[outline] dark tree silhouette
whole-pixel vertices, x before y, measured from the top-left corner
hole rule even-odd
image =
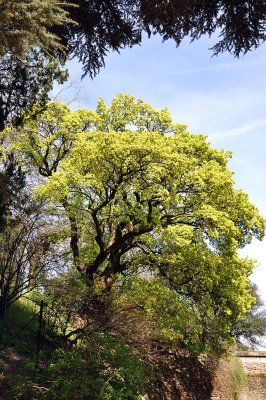
[[[198,39],[205,34],[210,36],[215,32],[219,34],[219,39],[212,49],[215,54],[227,51],[237,56],[259,46],[266,39],[266,4],[264,0],[168,0],[65,0],[66,3],[73,3],[79,6],[69,8],[69,16],[76,24],[68,23],[56,27],[55,31],[67,47],[71,55],[78,58],[84,64],[84,72],[94,76],[104,64],[104,59],[108,51],[118,51],[125,47],[141,43],[142,33],[146,32],[149,36],[153,34],[160,34],[164,40],[173,39],[178,46],[184,37],[189,37],[193,40]]]
[[[54,0],[38,2],[36,0],[20,1],[5,0],[0,3],[0,57],[5,53],[5,49],[10,50],[17,55],[37,46],[51,55],[64,51],[69,55],[77,58],[83,63],[84,73],[94,76],[104,64],[105,55],[110,51],[119,51],[123,48],[141,43],[144,31],[150,36],[154,34],[160,34],[163,40],[174,39],[178,47],[184,36],[195,40],[206,34],[210,36],[215,33],[219,35],[218,41],[213,48],[214,55],[227,50],[236,57],[258,46],[266,39],[266,4],[264,0],[122,0],[62,0],[61,3]]]
[[[21,112],[30,109],[32,105],[38,102],[42,105],[45,105],[49,99],[49,92],[52,88],[53,82],[56,81],[62,83],[67,79],[68,75],[62,68],[61,62],[56,60],[50,59],[39,52],[35,50],[25,56],[24,61],[8,52],[4,57],[0,59],[0,131],[4,129],[6,123],[12,121],[16,125],[21,122]]]

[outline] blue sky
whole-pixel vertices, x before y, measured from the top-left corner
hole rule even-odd
[[[266,44],[238,59],[226,53],[213,58],[209,49],[213,44],[212,40],[204,38],[192,43],[184,41],[178,49],[173,41],[162,42],[159,36],[144,40],[141,46],[136,46],[131,49],[122,50],[120,54],[116,53],[109,54],[106,59],[106,66],[93,81],[88,76],[81,81],[82,67],[75,61],[69,62],[70,80],[74,86],[60,93],[59,100],[71,101],[71,108],[84,107],[94,109],[99,97],[103,97],[108,104],[118,92],[128,93],[143,99],[157,108],[167,107],[170,111],[174,121],[187,124],[189,132],[207,134],[213,146],[234,151],[230,166],[235,173],[236,185],[244,189],[250,196],[251,201],[259,208],[262,214],[266,216],[266,74]],[[252,280],[258,284],[262,297],[266,303],[266,239],[262,242],[255,241],[240,253],[257,259],[260,265],[252,276]],[[54,94],[60,89],[55,88]]]

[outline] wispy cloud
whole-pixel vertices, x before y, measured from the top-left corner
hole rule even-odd
[[[216,134],[210,135],[210,139],[215,141],[224,140],[238,136],[242,136],[248,134],[252,134],[252,132],[256,129],[264,127],[265,129],[265,134],[266,132],[266,118],[259,118],[261,119],[256,119],[244,124],[244,125],[231,129],[215,133]]]
[[[240,59],[242,60],[235,60],[231,62],[225,63],[219,63],[197,68],[191,68],[179,70],[176,70],[171,73],[171,75],[179,75],[194,74],[204,72],[216,71],[229,70],[232,72],[232,69],[244,68],[248,68],[258,66],[262,66],[266,64],[266,57],[259,57],[261,58],[252,59],[247,61],[247,60]]]

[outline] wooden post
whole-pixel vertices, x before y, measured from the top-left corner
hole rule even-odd
[[[3,296],[2,307],[0,310],[0,349],[2,346],[3,338],[4,328],[5,320],[7,305],[8,295],[7,291],[5,291]]]
[[[43,320],[43,311],[44,303],[42,300],[40,304],[39,321],[39,325],[37,335],[37,341],[36,356],[36,360],[35,369],[38,370],[39,368],[39,357],[41,341],[42,326]]]

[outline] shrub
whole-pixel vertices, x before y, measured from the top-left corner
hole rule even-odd
[[[88,338],[86,342],[68,351],[60,349],[55,352],[53,361],[48,370],[48,379],[51,383],[50,389],[47,395],[47,399],[74,400],[137,400],[142,393],[145,382],[145,369],[139,353],[135,355],[133,350],[119,339],[105,335],[93,335]]]

